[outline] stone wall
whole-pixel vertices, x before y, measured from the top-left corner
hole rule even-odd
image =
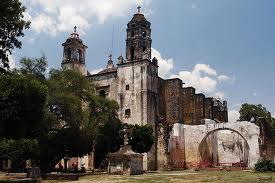
[[[238,133],[246,140],[248,147],[248,166],[253,169],[255,164],[260,157],[259,148],[259,142],[258,142],[260,131],[258,126],[252,123],[248,122],[230,122],[228,123],[222,123],[202,125],[184,125],[181,127],[184,131],[185,152],[185,156],[187,167],[196,166],[202,162],[201,154],[199,148],[202,141],[210,134],[216,131],[223,130],[230,130]],[[177,134],[172,134],[172,136],[177,136]]]
[[[182,82],[181,80],[177,78],[178,79],[173,79],[165,80],[165,98],[166,118],[166,123],[173,125],[175,123],[182,123],[183,121],[182,110],[183,112],[182,97]]]
[[[195,124],[195,115],[194,117],[195,109],[195,103],[194,105],[195,99],[195,88],[192,87],[182,88],[183,98],[183,120],[185,124],[190,124],[188,125]]]
[[[228,122],[228,117],[227,102],[225,101],[221,102],[220,100],[214,99],[213,98],[214,103],[213,108],[213,119],[219,122]]]
[[[213,119],[213,98],[205,98],[205,118],[208,119]]]
[[[205,119],[205,104],[204,99],[205,101],[205,95],[203,94],[196,94],[195,97],[195,114],[196,124],[203,124],[203,119]]]

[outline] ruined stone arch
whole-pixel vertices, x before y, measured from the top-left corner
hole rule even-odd
[[[219,161],[218,156],[214,157],[213,156],[213,151],[210,157],[211,159],[210,163],[208,160],[210,159],[206,159],[207,157],[207,155],[205,151],[206,150],[204,146],[206,143],[207,138],[214,134],[215,134],[215,132],[227,130],[233,132],[237,134],[244,140],[243,155],[243,165],[247,167],[249,166],[249,155],[250,147],[248,143],[246,138],[238,131],[234,129],[230,128],[222,127],[224,128],[217,128],[208,132],[207,133],[200,142],[199,144],[198,151],[200,156],[199,157],[199,163],[205,166],[207,166],[208,163],[214,165],[218,165]],[[235,163],[237,162],[233,162],[231,163]],[[215,159],[216,158],[218,159]]]

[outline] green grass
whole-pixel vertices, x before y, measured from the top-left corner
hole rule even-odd
[[[232,172],[220,171],[222,172],[216,171],[201,171],[197,172],[191,171],[168,171],[170,172],[165,172],[147,173],[142,175],[132,176],[127,176],[109,175],[103,174],[105,175],[93,175],[81,177],[79,181],[75,181],[75,183],[79,182],[82,183],[141,183],[194,183],[198,182],[203,183],[248,183],[275,182],[275,173],[258,173],[239,171]],[[43,181],[46,183],[56,183],[61,181]],[[272,181],[266,180],[259,180],[259,178],[263,179],[267,179],[272,177]],[[63,181],[68,183],[70,181]]]

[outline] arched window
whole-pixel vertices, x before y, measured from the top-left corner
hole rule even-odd
[[[126,85],[126,90],[129,90],[130,89],[129,85],[130,84]]]
[[[106,97],[106,91],[104,90],[100,90],[99,95],[100,96],[104,98]]]
[[[134,46],[133,48],[132,46],[130,50],[131,54],[131,60],[134,60],[135,50]]]
[[[78,50],[78,54],[79,62],[82,62],[83,60],[83,54],[82,50]]]
[[[131,37],[134,37],[135,33],[134,31],[131,31]]]
[[[66,56],[65,56],[67,60],[71,59],[71,49],[69,47],[66,51]]]
[[[147,33],[146,35],[146,31],[142,31],[142,36],[145,37],[146,37]]]
[[[145,52],[147,48],[144,46],[143,47],[143,52]]]

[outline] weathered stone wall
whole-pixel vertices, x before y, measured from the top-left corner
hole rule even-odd
[[[117,82],[118,84],[117,73],[115,72],[109,72],[111,73],[107,73],[95,75],[91,75],[87,77],[90,80],[95,84],[96,89],[96,93],[99,95],[101,91],[104,91],[107,97],[113,100],[117,100],[118,98],[118,88]]]
[[[62,69],[66,70],[66,69],[70,70],[74,70],[79,72],[83,75],[86,76],[87,74],[86,66],[84,64],[72,62],[70,62],[62,64]]]
[[[177,78],[178,79],[173,79],[165,80],[165,97],[166,119],[166,123],[173,125],[175,123],[182,123],[183,121],[182,110],[183,112],[182,95],[182,82],[181,80]]]
[[[168,146],[168,140],[167,133],[170,133],[166,131],[168,130],[165,123],[166,121],[166,108],[165,89],[165,80],[161,79],[163,78],[158,78],[158,96],[157,107],[158,105],[157,111],[158,109],[157,116],[157,125],[156,129],[157,143],[157,166],[158,170],[167,170],[168,168],[169,161]]]
[[[213,98],[205,98],[205,118],[208,119],[213,119]]]
[[[245,140],[238,134],[236,132],[225,130],[221,130],[223,131],[219,131],[215,132],[216,134],[218,145],[218,158],[220,163],[224,164],[228,164],[242,162],[246,164],[247,162],[247,157],[248,149],[247,149]]]
[[[205,95],[203,94],[196,94],[195,97],[195,114],[196,124],[201,124],[203,123],[203,119],[205,119],[205,105],[204,101],[205,99]]]
[[[260,157],[259,148],[259,144],[258,140],[260,131],[258,126],[252,123],[248,122],[230,122],[228,123],[207,124],[205,125],[182,125],[181,127],[184,131],[185,151],[185,155],[187,167],[197,166],[201,161],[201,157],[199,147],[202,141],[210,134],[217,131],[222,130],[230,130],[240,134],[246,141],[248,145],[248,166],[253,169],[255,164]],[[177,134],[172,134],[172,136],[177,136]]]
[[[123,123],[134,124],[143,125],[148,124],[153,127],[155,134],[155,130],[157,111],[157,85],[158,81],[157,72],[157,66],[148,60],[141,61],[135,62],[130,62],[123,64],[118,65],[117,73],[118,79],[118,102],[120,106],[119,116]],[[147,158],[148,163],[145,169],[153,170],[156,169],[156,144],[154,144],[150,152],[143,158]],[[130,110],[130,116],[126,116],[126,110]],[[129,89],[125,88],[128,84]]]
[[[195,111],[195,88],[192,87],[182,88],[183,98],[183,120],[185,124],[189,124],[190,125],[195,124],[195,115],[194,117]]]
[[[216,100],[212,99],[214,100],[213,111],[213,119],[219,122],[228,122],[228,117],[227,102],[225,101],[223,101],[223,104],[220,100],[214,99]]]
[[[172,128],[171,135],[169,141],[169,150],[170,154],[169,161],[169,168],[172,169],[185,169],[186,167],[186,158],[185,151],[184,124],[177,123],[173,125],[173,130]]]
[[[266,142],[267,150],[267,157],[266,155],[267,159],[275,161],[275,141],[273,140],[269,140]]]

